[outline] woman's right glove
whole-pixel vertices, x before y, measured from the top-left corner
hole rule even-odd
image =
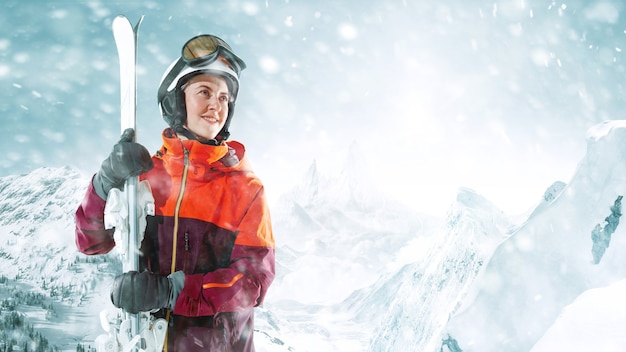
[[[113,188],[121,188],[128,177],[137,176],[152,169],[153,163],[150,154],[146,148],[140,144],[133,141],[135,131],[131,128],[127,128],[123,133],[119,142],[114,147],[112,152],[102,163],[100,169],[94,177],[92,182],[96,192],[102,199],[106,200],[109,192]]]

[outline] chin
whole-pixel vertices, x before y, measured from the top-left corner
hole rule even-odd
[[[206,141],[211,140],[216,138],[218,133],[208,133],[210,132],[204,133],[199,133],[193,130],[186,126],[184,126],[191,134],[195,136],[195,138],[201,141]]]
[[[217,136],[217,134],[204,134],[206,135],[201,135],[200,137],[206,140],[211,140],[216,138]]]

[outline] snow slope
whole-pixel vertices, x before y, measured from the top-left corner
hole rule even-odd
[[[571,181],[552,203],[535,212],[521,228],[497,248],[476,285],[475,299],[465,303],[465,308],[452,318],[447,327],[447,332],[456,340],[463,351],[529,351],[559,317],[565,307],[571,304],[585,291],[614,284],[625,277],[626,235],[624,228],[618,225],[607,250],[598,265],[593,263],[591,233],[597,227],[604,228],[617,199],[626,192],[626,121],[608,121],[590,129],[587,139],[587,152]],[[538,350],[554,338],[553,333],[537,346]],[[561,315],[561,319],[553,330],[563,326],[565,318]],[[588,320],[588,329],[595,330],[592,322]],[[600,308],[603,302],[595,302]]]
[[[531,352],[578,351],[622,352],[626,350],[626,305],[624,298],[626,294],[626,280],[621,280],[606,287],[590,289],[581,294],[574,302],[563,309],[555,322],[546,332],[539,342],[532,347]]]
[[[454,310],[465,295],[483,264],[491,254],[495,246],[505,238],[513,225],[509,218],[483,197],[468,189],[461,189],[456,201],[448,215],[446,225],[435,234],[427,256],[406,266],[395,275],[382,282],[370,296],[363,306],[363,311],[372,310],[366,313],[367,320],[373,321],[375,329],[367,350],[374,351],[433,351],[440,345],[440,336],[449,316]]]
[[[59,291],[64,287],[69,291],[66,298],[78,304],[102,276],[101,272],[109,266],[113,271],[116,264],[114,256],[94,257],[89,258],[77,252],[74,242],[74,213],[83,196],[88,183],[76,170],[66,167],[57,169],[47,168],[39,168],[26,175],[0,178],[0,240],[2,252],[0,259],[3,269],[1,273],[11,278],[17,277],[50,292]],[[99,272],[86,270],[92,263],[99,266]]]
[[[78,252],[74,243],[74,213],[84,194],[88,180],[74,169],[65,167],[61,168],[39,168],[26,175],[17,175],[0,178],[0,275],[5,276],[23,288],[28,286],[29,292],[42,294],[54,302],[54,309],[58,316],[54,318],[39,317],[34,311],[31,315],[31,323],[40,330],[44,331],[52,344],[64,349],[75,350],[77,341],[92,339],[101,331],[97,315],[100,310],[110,305],[106,292],[114,273],[121,271],[121,263],[115,253],[96,257],[88,257]]]

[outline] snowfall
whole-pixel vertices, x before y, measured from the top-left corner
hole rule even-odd
[[[0,301],[10,300],[17,291],[45,296],[46,306],[18,305],[17,310],[54,345],[65,351],[75,351],[77,344],[91,345],[101,333],[100,311],[116,312],[108,299],[110,283],[121,267],[119,252],[90,258],[77,252],[74,242],[74,213],[92,176],[119,136],[119,74],[110,21],[121,12],[134,21],[145,15],[140,34],[138,65],[138,141],[156,151],[164,124],[154,102],[159,79],[186,39],[203,31],[223,36],[248,63],[231,131],[234,139],[245,143],[254,168],[268,189],[277,249],[276,278],[262,307],[256,308],[255,339],[257,351],[367,351],[472,352],[626,351],[626,231],[620,223],[622,197],[626,191],[626,92],[623,83],[622,45],[626,36],[622,2],[609,0],[560,2],[532,0],[491,1],[478,4],[461,0],[425,1],[232,1],[219,5],[190,0],[177,2],[33,1],[5,0],[0,7],[0,109],[5,135],[0,141],[4,156],[0,165]]]

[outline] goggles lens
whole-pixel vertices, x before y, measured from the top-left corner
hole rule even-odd
[[[207,35],[202,35],[193,38],[188,41],[184,46],[182,52],[182,57],[186,60],[190,61],[210,55],[214,54],[217,50],[219,46],[225,47],[225,48],[230,50],[230,48],[225,42],[218,38],[213,36]]]
[[[216,36],[208,35],[199,35],[189,40],[183,47],[181,57],[188,65],[193,66],[209,63],[214,61],[220,56],[224,58],[226,62],[237,74],[239,76],[240,72],[246,67],[245,63],[233,53],[229,45],[224,41]]]

